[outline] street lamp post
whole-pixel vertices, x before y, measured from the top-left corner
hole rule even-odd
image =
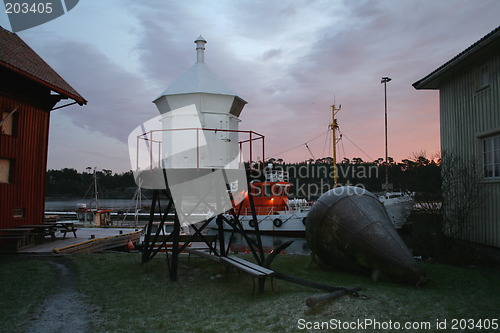
[[[385,190],[387,193],[389,184],[388,175],[389,166],[388,159],[388,146],[387,125],[388,122],[387,117],[387,92],[386,85],[390,80],[391,82],[391,78],[387,77],[382,77],[381,81],[384,85],[384,91],[385,111],[385,166]]]

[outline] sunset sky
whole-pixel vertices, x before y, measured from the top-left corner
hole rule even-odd
[[[416,91],[412,85],[500,25],[500,1],[493,0],[317,1],[233,1],[82,0],[70,12],[50,22],[17,34],[89,102],[85,107],[71,106],[51,113],[48,169],[71,167],[81,171],[89,166],[121,172],[130,170],[127,143],[128,134],[140,124],[159,114],[152,101],[197,61],[194,40],[201,34],[207,41],[204,61],[227,85],[248,103],[242,111],[240,129],[257,131],[266,137],[266,157],[281,158],[289,162],[303,161],[312,157],[304,145],[307,141],[315,158],[331,156],[331,145],[326,135],[332,103],[343,106],[337,117],[344,138],[339,144],[339,158],[360,158],[370,161],[384,156],[384,87],[380,82],[383,75],[393,78],[387,85],[389,124],[389,155],[398,161],[424,151],[431,158],[439,152],[439,100],[437,91]],[[10,27],[2,9],[0,25]]]

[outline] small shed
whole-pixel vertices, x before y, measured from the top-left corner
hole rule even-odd
[[[472,161],[469,174],[474,175],[455,183],[454,195],[449,197],[449,204],[445,209],[461,209],[466,208],[469,201],[478,200],[468,211],[467,226],[457,237],[471,241],[500,248],[500,26],[425,77],[413,84],[416,89],[432,89],[439,90],[440,104],[440,125],[441,147],[443,154],[443,175],[456,173],[464,161]],[[476,185],[480,190],[478,197],[469,198],[463,189],[471,188]]]
[[[76,104],[83,105],[88,102],[60,76],[35,52],[16,34],[10,32],[0,27],[0,229],[14,228],[20,225],[31,225],[43,223],[45,192],[45,178],[47,158],[50,113],[58,102],[64,99],[70,100],[66,105]]]

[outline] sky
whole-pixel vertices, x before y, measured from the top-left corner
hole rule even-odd
[[[82,172],[88,166],[120,173],[131,169],[127,144],[127,137],[135,127],[160,114],[152,101],[196,62],[195,39],[201,34],[206,40],[205,62],[231,89],[248,102],[241,115],[240,129],[258,132],[266,137],[266,158],[280,158],[288,162],[299,162],[311,158],[307,142],[315,159],[331,155],[331,138],[326,134],[331,118],[331,104],[342,105],[337,117],[342,138],[338,145],[338,159],[359,157],[368,162],[385,156],[384,129],[384,87],[380,78],[387,76],[393,79],[387,85],[388,139],[389,155],[397,161],[424,153],[431,159],[439,154],[439,92],[434,90],[416,90],[411,86],[500,25],[500,0],[403,0],[359,1],[254,0],[184,1],[81,0],[71,11],[52,21],[17,34],[88,101],[87,105],[66,107],[51,113],[48,169],[74,168]],[[0,25],[10,27],[2,10]]]

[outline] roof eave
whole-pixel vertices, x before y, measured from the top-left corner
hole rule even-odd
[[[412,84],[415,89],[439,89],[440,83],[445,76],[457,67],[465,63],[465,62],[479,53],[484,51],[484,49],[495,43],[500,43],[500,26],[499,26],[481,39],[438,68],[422,79]]]
[[[160,99],[160,98],[170,96],[176,96],[194,94],[203,94],[214,95],[229,96],[234,97],[237,99],[241,100],[244,104],[248,104],[249,103],[242,98],[237,95],[232,94],[214,93],[199,91],[195,91],[193,92],[188,92],[173,94],[162,94],[156,98],[152,101],[154,103]]]
[[[62,89],[45,81],[34,75],[28,73],[16,67],[5,63],[0,61],[0,65],[25,77],[33,81],[37,82],[66,97],[72,99],[76,102],[81,106],[87,104],[87,100],[85,100],[82,96],[73,94]]]

